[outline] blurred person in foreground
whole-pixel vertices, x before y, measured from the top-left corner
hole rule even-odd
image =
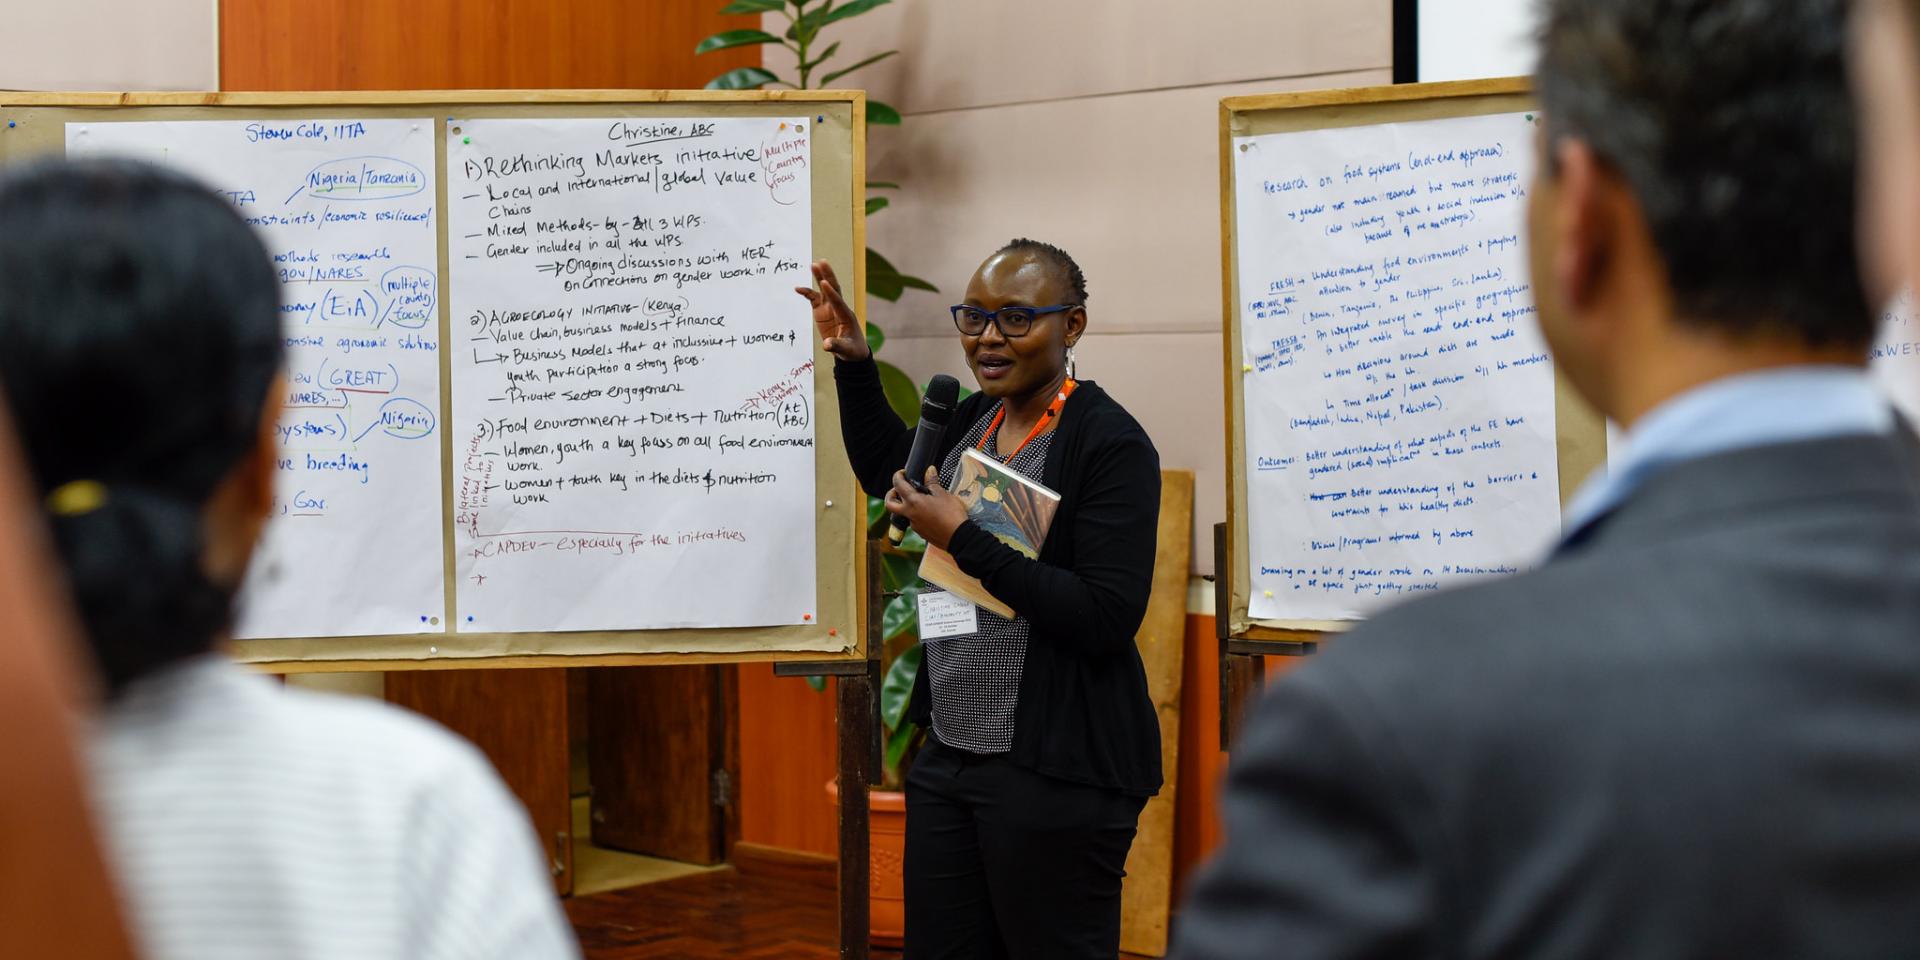
[[[1583,397],[1627,429],[1625,447],[1568,508],[1563,541],[1537,571],[1447,592],[1385,612],[1272,686],[1234,747],[1224,805],[1228,841],[1181,912],[1174,955],[1190,960],[1238,957],[1882,957],[1910,955],[1920,941],[1920,488],[1920,447],[1863,370],[1876,316],[1861,293],[1854,239],[1854,131],[1844,72],[1844,0],[1549,0],[1541,6],[1539,175],[1528,201],[1533,290],[1556,363]]]
[[[32,485],[43,506],[92,657],[109,698],[90,735],[92,789],[105,844],[141,955],[153,958],[541,958],[577,956],[524,811],[475,749],[429,722],[374,701],[289,691],[228,661],[218,650],[229,628],[233,601],[272,501],[277,416],[285,388],[277,283],[262,245],[227,203],[180,176],[129,161],[40,164],[0,176],[0,398],[11,408]]]

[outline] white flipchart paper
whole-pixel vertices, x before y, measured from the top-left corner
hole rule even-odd
[[[1911,423],[1920,423],[1920,323],[1917,323],[1912,294],[1904,291],[1884,310],[1881,318],[1878,339],[1871,353],[1871,370],[1882,388]]]
[[[1537,559],[1560,530],[1553,369],[1536,325],[1525,254],[1524,208],[1532,174],[1533,117],[1510,114],[1242,137],[1233,141],[1239,313],[1242,331],[1251,616],[1256,619],[1345,620],[1413,595],[1477,577],[1515,572]]]
[[[457,630],[540,631],[801,625],[816,619],[814,349],[809,310],[793,289],[809,284],[812,228],[809,118],[458,120],[448,122]]]
[[[65,129],[69,156],[127,155],[180,169],[209,185],[258,229],[282,284],[281,314],[287,343],[285,410],[276,428],[279,449],[272,515],[239,601],[236,637],[247,639],[440,632],[444,598],[439,400],[437,237],[434,130],[425,118],[73,123]]]

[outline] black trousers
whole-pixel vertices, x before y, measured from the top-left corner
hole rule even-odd
[[[1047,777],[997,757],[967,753],[930,739],[910,769],[906,785],[905,960],[990,960],[994,958],[1062,960],[1112,960],[1118,955],[1123,869],[1145,798]]]

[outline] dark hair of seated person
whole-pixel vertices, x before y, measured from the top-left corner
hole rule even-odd
[[[234,528],[256,532],[265,504],[235,525],[209,505],[246,470],[263,485],[263,418],[283,361],[277,281],[261,242],[228,203],[182,175],[130,161],[43,162],[0,176],[0,392],[11,409],[34,486],[49,503],[48,522],[100,676],[111,694],[168,665],[210,650],[226,630],[251,536],[239,545],[239,568],[218,573],[208,565],[208,544]],[[95,492],[88,502],[62,510],[57,503],[77,486]]]

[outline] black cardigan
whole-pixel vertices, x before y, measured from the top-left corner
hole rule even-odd
[[[1155,558],[1160,485],[1158,454],[1139,423],[1096,384],[1082,381],[1064,406],[1040,479],[1063,498],[1036,560],[1027,558],[968,521],[953,534],[949,547],[959,567],[1027,620],[1030,628],[1008,760],[1046,775],[1147,797],[1162,785],[1160,731],[1135,638],[1148,604]],[[857,480],[868,494],[883,497],[906,458],[914,435],[887,403],[875,362],[835,363],[843,436]],[[977,392],[960,403],[936,461],[940,463],[993,401]],[[917,679],[906,717],[926,727],[931,719],[929,676],[923,669]]]

